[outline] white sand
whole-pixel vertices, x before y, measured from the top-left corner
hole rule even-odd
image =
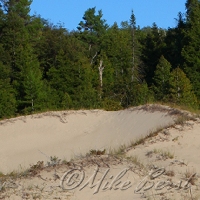
[[[0,182],[0,190],[3,183],[5,189],[0,194],[0,199],[66,199],[75,200],[79,199],[88,200],[119,200],[124,199],[128,200],[137,199],[141,199],[145,196],[149,199],[157,200],[172,199],[180,200],[185,199],[200,199],[200,183],[199,178],[200,168],[200,119],[196,118],[196,121],[188,121],[182,125],[177,125],[163,130],[156,136],[151,138],[147,138],[144,143],[127,150],[125,156],[137,159],[134,162],[106,155],[100,156],[89,156],[73,162],[73,164],[57,165],[49,168],[45,168],[36,175],[29,177],[14,179],[10,178],[5,182]],[[107,150],[116,148],[124,144],[130,144],[131,141],[145,136],[152,131],[169,125],[174,123],[175,116],[171,115],[166,109],[142,109],[138,108],[120,111],[109,112],[100,110],[51,112],[1,121],[0,130],[0,157],[1,161],[0,166],[0,171],[6,173],[11,171],[20,169],[20,165],[24,168],[43,160],[45,164],[51,156],[56,156],[60,158],[69,160],[73,157],[84,155],[92,149],[100,150],[107,149]],[[60,182],[63,175],[67,170],[78,168],[85,173],[85,177],[81,185],[72,190],[62,190]],[[120,180],[118,189],[114,187],[107,190],[102,189],[106,182],[109,187],[115,178],[126,168],[130,169]],[[152,180],[148,175],[152,167],[163,168],[167,172]],[[99,166],[99,172],[94,182],[94,188],[88,185],[81,190],[78,190],[92,177],[97,166]],[[174,183],[168,191],[167,187],[160,190],[156,190],[156,186],[164,181]],[[190,176],[195,173],[195,184],[189,183],[190,189],[184,189],[184,185],[188,179],[186,175]],[[110,170],[102,182],[101,186],[96,194],[94,193],[106,170]],[[135,192],[142,180],[150,181],[136,193]],[[130,181],[131,187],[125,190],[121,190],[122,184],[127,181]],[[151,189],[144,189],[152,183],[155,183]],[[170,158],[165,155],[174,155]],[[180,189],[176,187],[181,183]],[[77,177],[74,175],[75,183]]]
[[[130,144],[131,141],[146,135],[153,130],[173,123],[173,118],[165,113],[157,111],[152,113],[135,109],[136,110],[113,111],[115,112],[101,111],[103,110],[53,112],[17,118],[3,121],[0,127],[0,161],[0,171],[4,173],[25,168],[42,160],[47,161],[51,155],[68,160],[76,156],[87,154],[92,149],[100,150],[107,149],[113,149],[125,144]]]

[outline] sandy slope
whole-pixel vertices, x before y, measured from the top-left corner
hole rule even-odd
[[[128,110],[112,112],[99,110],[83,111],[75,111],[53,112],[17,118],[3,121],[0,127],[0,161],[0,172],[9,172],[13,170],[17,170],[21,167],[29,167],[30,164],[34,164],[38,161],[45,161],[49,160],[49,156],[56,156],[60,158],[69,160],[75,156],[89,152],[92,149],[100,149],[100,150],[119,147],[121,145],[130,143],[130,141],[148,134],[152,130],[156,129],[157,127],[169,125],[173,122],[172,116],[170,116],[165,113],[157,111],[152,113],[137,109],[133,110]]]
[[[131,140],[144,136],[153,130],[173,124],[177,112],[164,107],[148,106],[121,111],[113,112],[108,112],[99,110],[87,111],[69,111],[45,113],[37,115],[29,116],[3,121],[0,126],[0,135],[1,139],[0,146],[1,171],[7,172],[14,169],[18,169],[20,165],[27,166],[32,163],[38,163],[30,170],[25,172],[26,177],[21,176],[16,179],[11,177],[7,179],[0,178],[0,199],[63,199],[77,200],[81,199],[86,200],[92,199],[99,200],[119,200],[124,199],[128,200],[145,198],[157,200],[178,199],[199,199],[200,195],[199,188],[200,184],[199,180],[200,152],[200,119],[196,117],[195,121],[188,121],[181,125],[177,125],[161,130],[157,136],[146,139],[144,143],[127,150],[123,157],[117,157],[109,155],[89,155],[83,158],[59,165],[51,162],[49,167],[44,167],[50,156],[69,159],[74,156],[87,153],[92,149],[102,150],[105,149],[116,148],[123,144],[129,144]],[[84,173],[84,177],[79,185],[75,186],[80,180]],[[96,168],[98,170],[94,176]],[[36,162],[40,160],[45,162]],[[122,173],[127,169],[126,173]]]

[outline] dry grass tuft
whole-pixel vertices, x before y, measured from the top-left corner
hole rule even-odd
[[[195,185],[196,180],[197,182],[196,172],[193,170],[189,170],[187,169],[185,173],[183,175],[183,179],[187,181],[192,185]]]
[[[174,158],[174,154],[169,151],[165,151],[161,149],[155,149],[152,151],[156,154],[158,154],[164,159],[173,159]]]
[[[172,177],[175,176],[175,172],[172,170],[167,170],[169,171],[165,171],[165,175],[168,176]]]

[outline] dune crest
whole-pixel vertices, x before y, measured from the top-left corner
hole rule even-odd
[[[50,112],[20,117],[1,121],[0,130],[0,158],[1,162],[0,167],[0,171],[4,173],[25,168],[40,161],[48,161],[50,156],[54,156],[68,160],[79,155],[83,155],[87,153],[92,149],[97,149],[101,150],[106,149],[112,149],[117,148],[122,145],[128,145],[132,141],[141,137],[145,136],[156,129],[170,125],[174,122],[174,117],[163,107],[160,112],[158,108],[150,109],[152,107],[138,107],[119,111],[88,110],[70,111]]]

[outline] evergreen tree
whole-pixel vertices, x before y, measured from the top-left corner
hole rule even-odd
[[[136,106],[144,104],[146,104],[153,101],[154,100],[152,92],[149,89],[147,83],[143,82],[144,83],[134,83],[133,90],[129,91],[131,92],[131,95],[129,95],[133,98],[130,99],[130,105],[132,106]]]
[[[184,47],[182,51],[182,55],[184,59],[184,71],[185,71],[193,86],[194,90],[195,93],[198,99],[200,99],[200,52],[199,46],[200,48],[200,36],[199,38],[200,32],[200,28],[199,24],[200,20],[200,4],[199,0],[187,0],[186,5],[187,12],[186,13],[186,24],[185,37],[184,39],[185,43]]]
[[[197,108],[197,99],[192,89],[192,86],[189,79],[187,78],[185,73],[179,68],[177,68],[173,70],[171,76],[172,76],[170,80],[170,94],[171,98],[170,98],[172,102],[177,104],[180,105],[188,106],[193,108]]]
[[[9,79],[10,72],[8,67],[3,65],[2,61],[1,63],[0,61],[0,72],[1,70],[0,77],[0,118],[10,117],[15,115],[16,109],[16,104],[15,93],[13,88],[10,83],[10,77]]]
[[[130,26],[132,38],[131,45],[132,43],[132,78],[131,76],[132,82],[136,80],[134,79],[137,79],[138,76],[135,68],[136,64],[135,63],[135,41],[136,43],[135,36],[136,24],[136,20],[133,10],[132,11],[130,21]]]
[[[151,29],[151,32],[148,31],[146,37],[142,43],[143,48],[142,49],[142,53],[141,57],[144,64],[145,78],[146,81],[149,86],[151,86],[153,82],[154,73],[157,65],[160,58],[163,54],[163,51],[165,47],[165,30],[159,29],[155,23],[154,23]]]
[[[43,73],[43,78],[48,79],[49,78],[47,74],[51,68],[56,66],[56,62],[58,55],[61,50],[66,51],[67,48],[69,52],[73,52],[73,46],[67,46],[69,45],[67,40],[70,37],[68,31],[65,29],[60,25],[54,25],[47,21],[43,19],[38,19],[42,24],[42,30],[40,34],[40,37],[35,43],[34,51],[40,63],[41,68]]]
[[[171,70],[171,64],[163,57],[165,56],[161,56],[160,60],[159,58],[159,63],[157,64],[155,74],[153,78],[154,84],[153,89],[155,94],[156,100],[160,101],[167,101],[169,96],[170,88],[169,82],[171,77],[170,68]]]
[[[26,68],[23,72],[25,75],[23,82],[24,96],[24,102],[26,109],[30,110],[28,111],[34,111],[36,108],[37,110],[42,109],[42,107],[43,103],[41,102],[44,90],[43,92],[42,88],[43,90],[42,74],[40,70],[37,62],[34,61],[29,63],[29,66],[26,66]],[[32,109],[29,109],[30,108]]]
[[[183,66],[183,57],[181,53],[184,45],[184,32],[186,27],[186,23],[183,14],[179,12],[178,17],[178,19],[176,19],[177,23],[177,26],[174,28],[169,28],[167,31],[166,37],[165,40],[166,45],[164,53],[165,58],[171,63],[173,69],[174,69],[178,66]]]
[[[2,3],[3,9],[4,7],[5,17],[4,26],[2,32],[2,42],[5,49],[9,54],[10,55],[10,59],[8,60],[7,64],[11,66],[12,72],[11,70],[12,81],[14,80],[18,80],[20,77],[18,72],[22,71],[23,65],[22,61],[23,62],[25,54],[30,50],[29,37],[28,26],[30,19],[30,18],[29,14],[31,1],[27,0],[23,0],[19,1],[15,0],[6,0]]]
[[[132,67],[131,72],[132,70],[131,81],[134,82],[141,82],[143,74],[142,73],[143,71],[140,58],[140,49],[141,47],[139,43],[140,32],[139,28],[136,27],[136,19],[133,10],[132,10],[129,24],[129,28],[131,33],[131,41],[130,41],[132,53]]]
[[[90,64],[96,67],[97,67],[99,75],[99,95],[100,99],[102,98],[103,84],[103,75],[105,67],[105,61],[104,63],[105,54],[102,47],[102,42],[104,39],[105,34],[108,27],[105,20],[101,18],[103,17],[102,10],[99,10],[97,15],[96,12],[96,8],[94,7],[95,8],[90,8],[84,13],[83,20],[85,20],[80,22],[78,27],[77,28],[79,31],[81,36],[81,40],[85,42],[88,46],[89,51],[88,52],[88,56],[90,59]]]
[[[37,58],[34,54],[33,41],[35,41],[36,34],[39,30],[36,26],[35,20],[32,20],[29,14],[30,10],[31,0],[19,0],[21,1],[13,0],[6,0],[2,2],[5,14],[5,23],[2,32],[2,43],[5,50],[9,55],[6,65],[11,66],[11,82],[16,92],[16,97],[19,111],[25,109],[27,106],[26,102],[30,97],[32,102],[36,98],[35,94],[31,94],[32,92],[35,93],[36,87],[40,87],[42,83],[38,83],[39,78],[38,73],[40,71],[39,66],[40,68]],[[33,110],[33,105],[30,104]],[[34,88],[33,90],[30,88]]]
[[[127,105],[128,92],[127,90],[129,89],[132,78],[132,48],[130,44],[131,39],[130,28],[128,27],[125,29],[120,29],[116,23],[113,26],[108,29],[106,36],[106,40],[104,40],[103,45],[104,52],[106,53],[107,57],[107,66],[105,70],[106,75],[105,73],[106,81],[105,79],[106,86],[108,89],[104,87],[104,91],[107,91],[106,94],[107,99],[110,99],[114,101],[120,102],[121,105]]]

